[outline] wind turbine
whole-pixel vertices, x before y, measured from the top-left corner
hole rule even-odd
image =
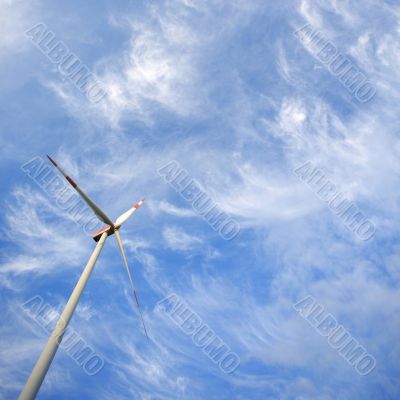
[[[67,180],[94,212],[99,219],[107,225],[104,228],[93,234],[93,238],[97,244],[72,293],[49,339],[33,369],[29,378],[24,388],[19,397],[19,400],[30,400],[35,398],[37,394],[54,357],[63,336],[90,276],[95,264],[108,236],[115,234],[123,259],[140,315],[146,337],[148,338],[147,332],[135,287],[130,272],[126,256],[123,247],[119,231],[122,226],[143,203],[143,199],[120,216],[113,222],[86,194],[61,168],[50,156],[47,156],[50,161]]]

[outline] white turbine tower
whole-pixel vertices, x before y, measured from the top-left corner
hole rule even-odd
[[[142,204],[144,200],[139,201],[136,205],[121,215],[114,223],[82,190],[60,167],[51,157],[47,156],[51,162],[68,181],[94,212],[99,219],[107,225],[107,226],[92,235],[97,244],[72,293],[47,343],[34,367],[28,380],[24,388],[19,397],[19,400],[26,400],[34,399],[37,394],[58,348],[61,342],[66,329],[90,276],[99,255],[108,236],[115,234],[119,246],[134,295],[140,315],[145,333],[147,338],[147,333],[134,284],[132,279],[120,236],[119,231],[121,227]]]

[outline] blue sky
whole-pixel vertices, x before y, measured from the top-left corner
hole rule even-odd
[[[324,399],[400,399],[399,364],[400,299],[399,170],[400,6],[392,0],[210,1],[187,0],[67,2],[0,0],[0,124],[2,156],[0,298],[3,317],[0,326],[0,399],[16,399],[48,337],[19,306],[37,294],[56,309],[64,305],[95,244],[88,233],[20,168],[27,161],[50,153],[113,219],[144,197],[146,201],[123,228],[121,234],[141,301],[150,341],[144,336],[115,239],[110,236],[70,325],[105,358],[104,369],[90,377],[63,351],[58,351],[39,394],[38,399]],[[376,369],[362,377],[293,309],[293,304],[310,294],[376,358]],[[159,311],[156,303],[172,293],[178,294],[242,360],[233,374],[224,374],[178,326]],[[37,23],[44,23],[101,81],[108,95],[96,104],[89,101],[23,33]],[[241,226],[239,235],[226,242],[156,171],[172,160],[177,160],[215,203]],[[370,102],[360,103],[293,32],[308,23],[352,61],[377,90]],[[373,222],[377,232],[369,241],[360,240],[293,171],[308,161],[318,168]]]

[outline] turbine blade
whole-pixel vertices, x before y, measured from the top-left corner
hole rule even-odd
[[[78,193],[93,211],[100,220],[108,225],[113,226],[113,224],[110,218],[98,207],[94,201],[89,198],[86,194],[74,181],[71,177],[67,175],[55,161],[48,155],[47,156],[50,161],[65,178]]]
[[[124,262],[126,269],[130,282],[134,295],[136,302],[140,315],[144,330],[147,338],[148,338],[147,330],[144,321],[138,298],[136,291],[130,272],[125,253],[123,248],[121,239],[118,230],[115,230],[115,234]]]
[[[130,209],[118,217],[115,223],[116,228],[117,227],[120,227],[125,221],[129,219],[134,212],[144,203],[144,199],[143,199],[140,201]]]

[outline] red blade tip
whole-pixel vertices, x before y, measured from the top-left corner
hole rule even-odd
[[[57,164],[48,154],[47,157],[51,162],[54,166],[57,166]]]
[[[77,185],[71,177],[67,176],[66,177],[67,181],[75,188],[77,187]]]

